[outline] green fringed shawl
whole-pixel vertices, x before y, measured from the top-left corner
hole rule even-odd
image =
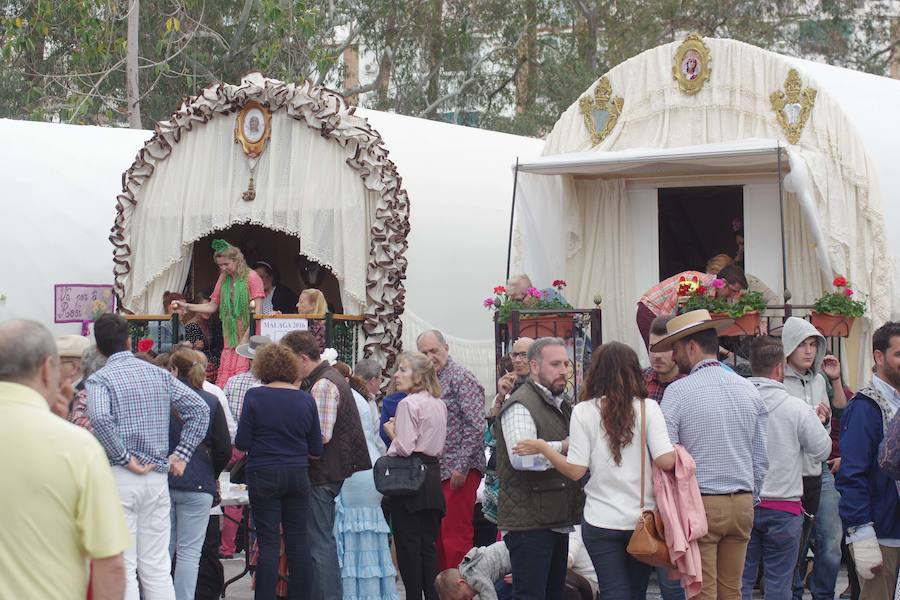
[[[229,348],[235,348],[238,343],[238,324],[245,329],[249,324],[249,286],[247,274],[234,281],[232,275],[226,275],[220,293],[220,313],[223,330]]]

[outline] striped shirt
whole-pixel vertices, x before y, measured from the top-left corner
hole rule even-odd
[[[309,392],[316,402],[320,424],[320,427],[323,443],[327,444],[331,439],[336,421],[339,402],[340,400],[340,390],[333,382],[323,377],[318,380],[312,387]]]
[[[236,422],[240,420],[244,399],[248,390],[262,385],[261,381],[255,377],[251,370],[246,372],[237,374],[229,378],[223,390],[227,399],[229,409]]]
[[[768,468],[767,443],[767,411],[758,391],[751,382],[723,368],[717,360],[706,359],[694,366],[690,375],[670,384],[666,390],[661,405],[671,442],[682,444],[695,460],[697,478],[701,494],[723,494],[750,490],[757,499]]]
[[[678,289],[682,276],[687,282],[697,276],[699,283],[709,288],[717,275],[691,271],[685,271],[660,282],[650,289],[638,301],[643,304],[656,316],[661,316],[673,314],[678,300]]]
[[[110,356],[105,366],[92,375],[85,384],[88,394],[88,412],[95,435],[105,450],[111,465],[126,466],[132,457],[142,464],[152,464],[157,472],[168,473],[169,423],[172,407],[176,409],[184,421],[181,438],[173,453],[185,461],[189,460],[196,447],[206,435],[210,418],[208,406],[201,398],[167,371],[136,358],[129,351],[121,351]]]

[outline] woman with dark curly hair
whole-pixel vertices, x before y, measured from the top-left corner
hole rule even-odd
[[[275,600],[278,580],[279,543],[279,526],[282,530],[290,577],[288,598],[308,598],[312,564],[307,535],[310,489],[308,472],[309,462],[322,454],[323,446],[316,403],[308,393],[299,390],[295,382],[300,379],[297,363],[291,351],[280,344],[268,344],[258,350],[252,366],[253,373],[264,385],[247,390],[234,443],[237,448],[248,453],[246,475],[252,513],[255,521],[260,552],[256,572],[256,599]]]
[[[661,410],[656,402],[645,400],[647,394],[637,356],[631,348],[618,342],[601,345],[596,352],[586,377],[582,400],[572,411],[568,455],[562,455],[543,440],[523,440],[514,448],[517,454],[543,454],[559,472],[573,480],[580,480],[590,469],[590,477],[585,487],[586,498],[582,536],[598,576],[599,596],[605,600],[632,600],[645,598],[651,567],[636,560],[627,553],[626,548],[641,512],[641,491],[644,490],[644,508],[651,509],[655,507],[650,460],[664,470],[674,469],[675,455]],[[646,424],[647,452],[642,453],[641,434],[642,417]]]

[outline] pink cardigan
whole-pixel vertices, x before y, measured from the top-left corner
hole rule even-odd
[[[708,531],[706,515],[695,474],[696,465],[694,460],[681,444],[675,444],[676,462],[673,473],[665,471],[653,466],[653,480],[656,502],[664,528],[665,539],[672,561],[676,568],[670,575],[680,579],[688,598],[696,596],[702,590],[702,569],[700,552],[697,540],[706,535]]]

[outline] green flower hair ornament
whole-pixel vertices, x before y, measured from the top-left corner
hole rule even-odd
[[[228,250],[231,246],[226,240],[220,239],[216,239],[212,242],[211,246],[215,253],[222,253]]]

